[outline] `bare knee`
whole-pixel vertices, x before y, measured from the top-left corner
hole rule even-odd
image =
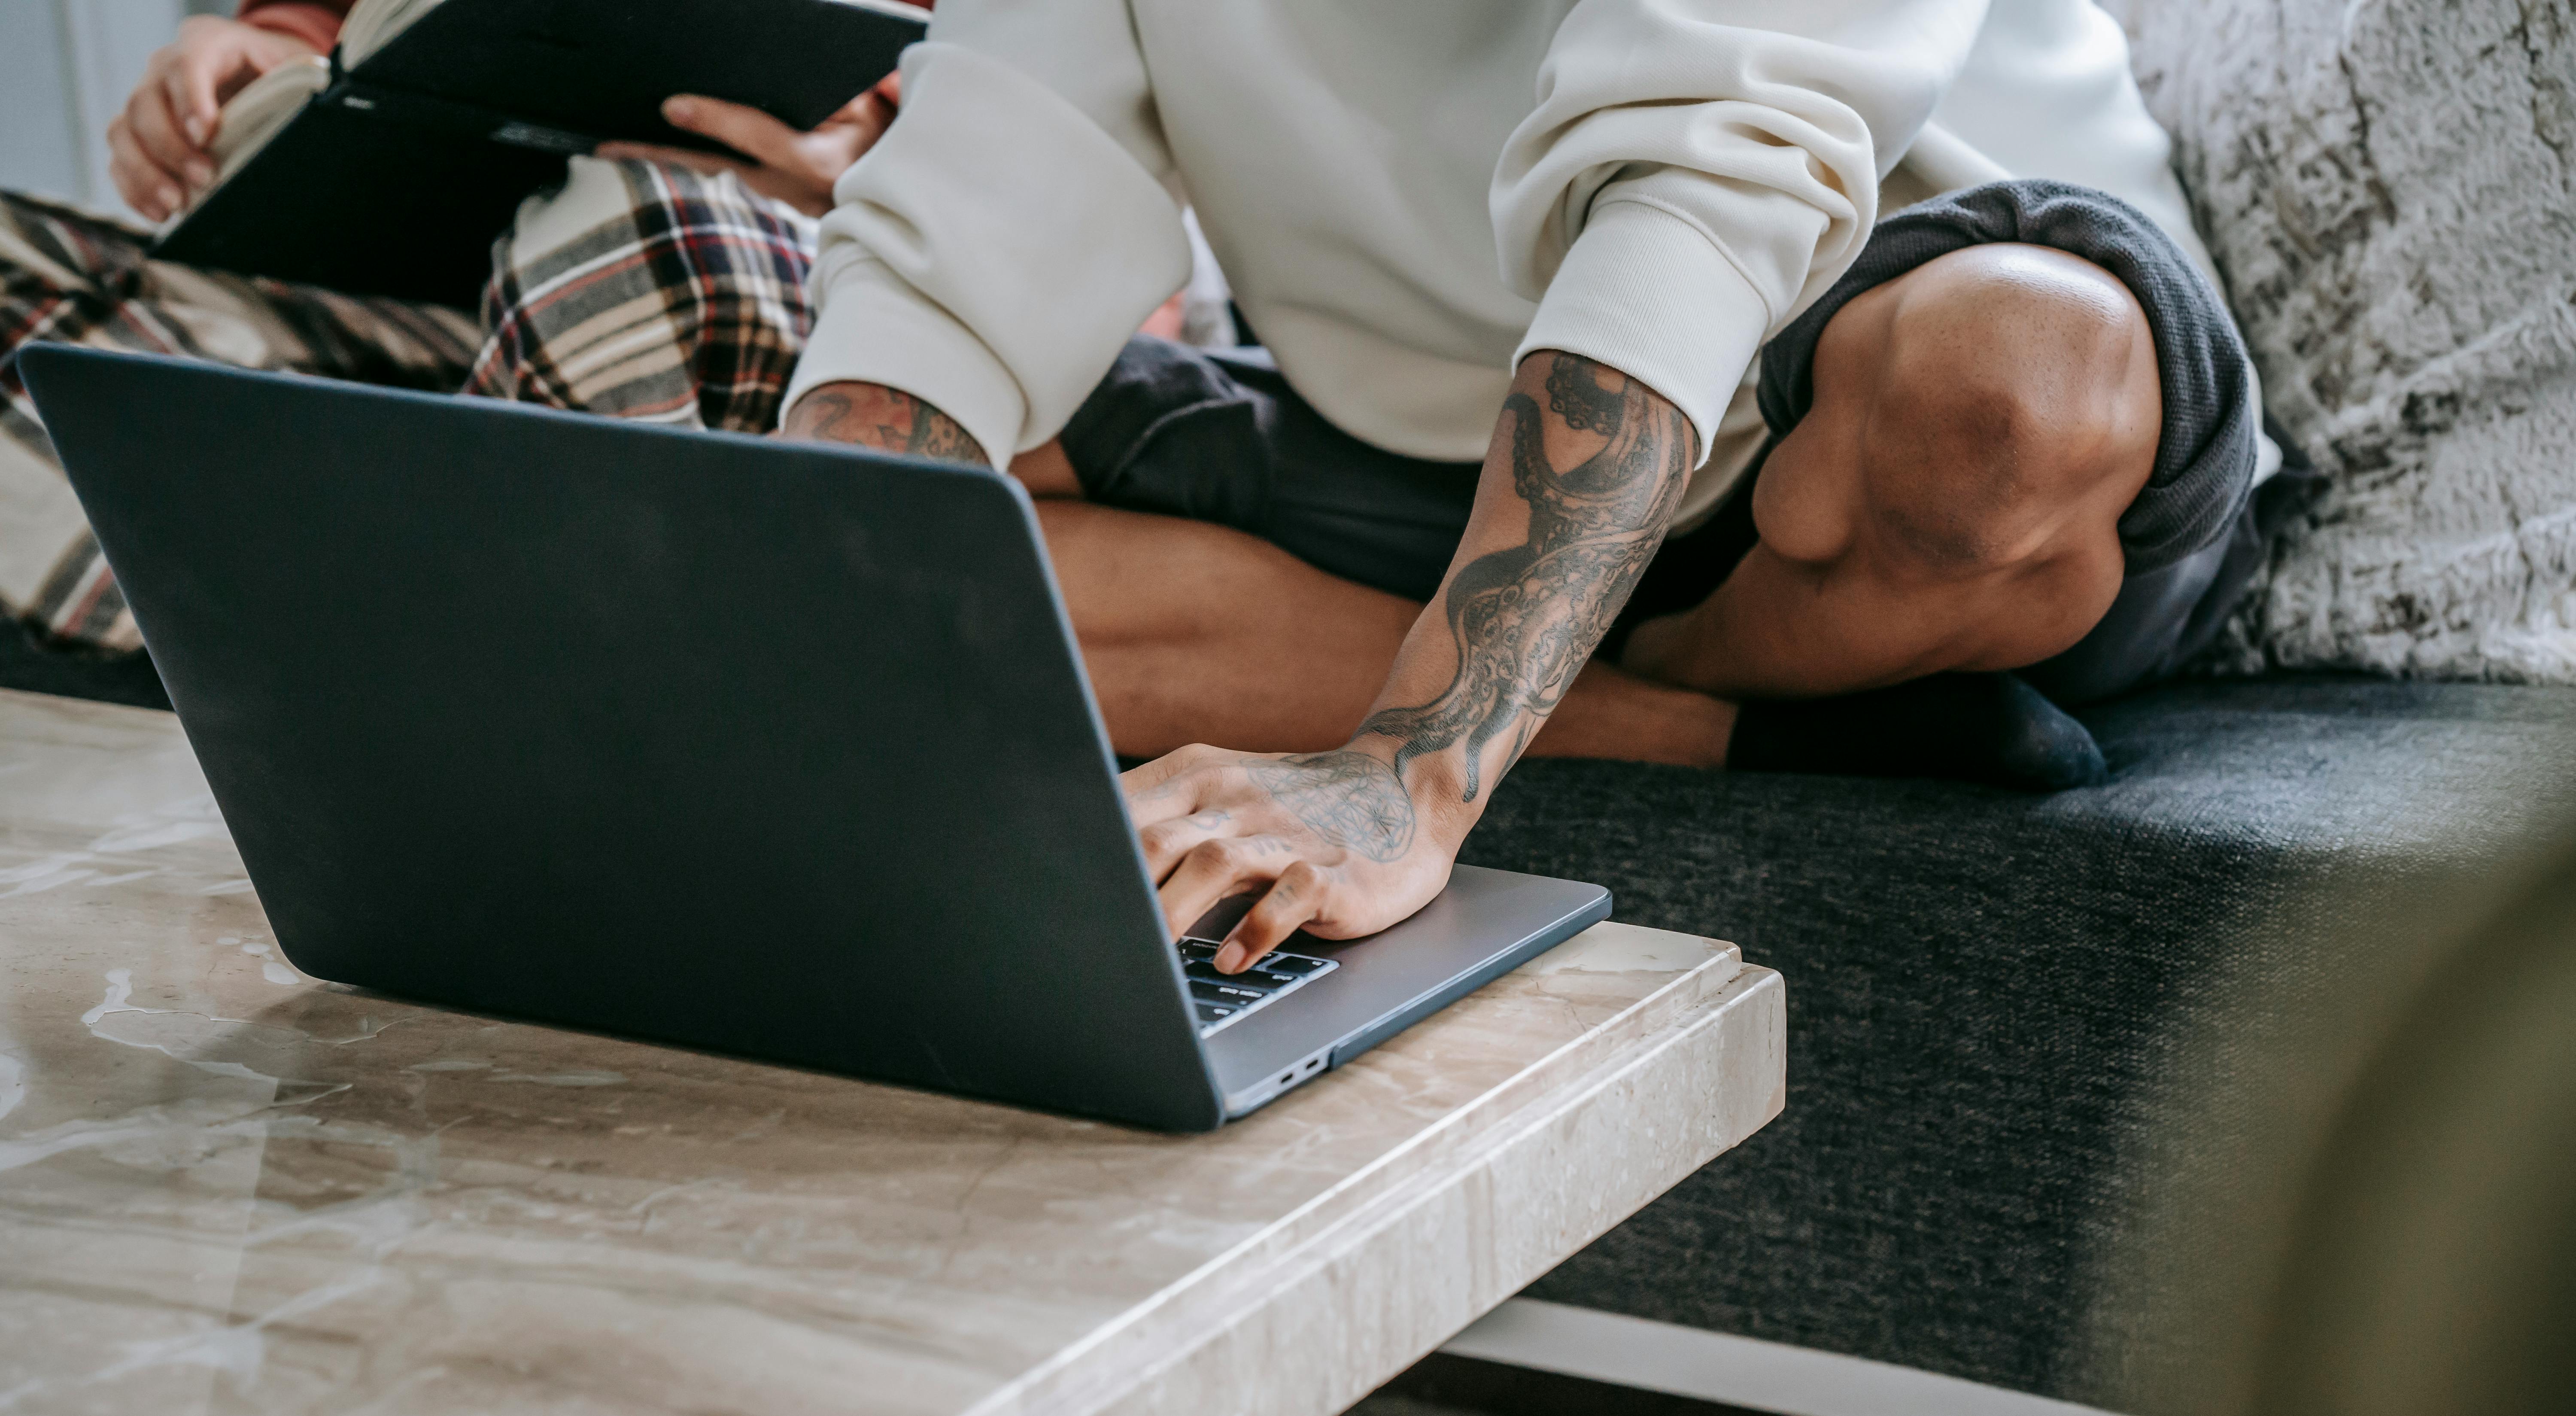
[[[1071,497],[1040,497],[1034,504],[1066,607],[1087,652],[1105,648],[1162,648],[1232,641],[1283,643],[1310,633],[1309,623],[1364,640],[1385,635],[1398,642],[1421,608],[1416,603],[1327,574],[1264,539],[1224,525],[1105,506]]]
[[[2000,243],[1951,253],[1853,301],[1829,326],[1817,352],[1819,407],[1824,404],[1829,363],[1850,394],[1852,488],[1857,501],[1854,534],[1880,555],[1934,577],[1977,576],[2072,555],[2096,560],[2117,550],[2116,523],[2151,471],[2162,411],[2151,332],[2134,296],[2109,272],[2061,251]],[[1837,348],[1837,328],[1855,311],[1862,316]]]

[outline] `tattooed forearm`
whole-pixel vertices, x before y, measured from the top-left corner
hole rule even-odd
[[[1250,778],[1318,835],[1376,861],[1391,862],[1405,855],[1416,831],[1416,810],[1397,773],[1381,760],[1363,753],[1343,750],[1258,762],[1249,767]]]
[[[870,383],[843,382],[824,385],[805,394],[790,411],[782,430],[789,437],[848,442],[929,459],[984,464],[991,462],[979,442],[938,408],[901,391]]]
[[[1464,802],[1479,795],[1482,751],[1496,738],[1510,735],[1513,756],[1554,708],[1650,562],[1682,494],[1696,449],[1695,434],[1683,415],[1651,391],[1604,365],[1552,350],[1531,356],[1543,362],[1546,410],[1517,387],[1504,404],[1511,426],[1508,454],[1514,489],[1529,509],[1525,542],[1481,556],[1457,570],[1439,598],[1457,660],[1449,684],[1426,703],[1374,713],[1360,731],[1396,740],[1395,773],[1413,759],[1464,742]],[[1597,451],[1562,467],[1549,457],[1544,419],[1553,418],[1569,431],[1603,439]]]

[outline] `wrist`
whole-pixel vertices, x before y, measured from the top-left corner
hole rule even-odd
[[[938,408],[901,390],[878,384],[856,381],[836,381],[810,387],[787,412],[780,431],[789,438],[843,442],[931,460],[990,465],[990,458],[978,442]]]
[[[1395,746],[1383,735],[1362,734],[1342,750],[1368,757],[1386,766],[1394,776],[1414,810],[1417,849],[1425,844],[1452,858],[1483,813],[1483,800],[1466,800],[1466,779],[1454,750],[1417,756],[1398,764]]]
[[[330,7],[301,0],[273,0],[245,8],[237,17],[239,23],[290,40],[318,55],[327,53],[336,43],[342,20],[341,15]]]

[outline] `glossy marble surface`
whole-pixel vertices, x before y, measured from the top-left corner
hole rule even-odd
[[[0,692],[0,1413],[300,1413],[1335,1412],[1777,1112],[1784,1078],[1781,980],[1712,940],[1601,925],[1344,1069],[1212,1137],[1176,1138],[410,1004],[305,980],[281,956],[173,719],[161,714]]]

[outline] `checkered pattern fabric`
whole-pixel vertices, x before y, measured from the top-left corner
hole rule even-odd
[[[292,371],[419,389],[452,389],[465,377],[480,338],[474,319],[460,311],[356,297],[264,279],[196,270],[146,259],[149,232],[73,208],[0,191],[0,609],[57,638],[118,650],[140,647],[133,621],[56,461],[52,446],[6,354],[36,339],[198,357],[251,368]]]
[[[690,426],[765,431],[775,425],[783,392],[812,320],[804,288],[814,249],[814,222],[789,207],[746,191],[730,174],[713,177],[646,163],[609,163],[577,158],[563,189],[531,199],[497,247],[481,325],[462,311],[372,299],[147,260],[148,233],[67,207],[0,192],[0,355],[39,338],[162,353],[402,387],[469,392]],[[3,364],[0,371],[0,608],[59,640],[112,649],[138,648],[141,640],[23,389]]]
[[[614,416],[699,427],[766,433],[776,426],[783,394],[814,320],[805,287],[816,249],[816,223],[790,207],[747,191],[730,173],[708,176],[657,164],[575,158],[561,192],[523,209],[514,231],[501,242],[482,311],[489,334],[464,386],[468,392]]]

